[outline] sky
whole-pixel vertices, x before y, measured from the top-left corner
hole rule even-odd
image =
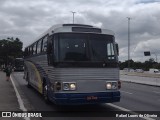
[[[130,43],[131,47],[130,50],[131,58],[135,61],[143,61],[147,60],[151,57],[155,59],[156,54],[158,57],[158,62],[160,62],[160,4],[160,0],[0,0],[0,39],[11,37],[18,37],[23,43],[25,47],[34,41],[39,36],[49,28],[54,25],[57,24],[72,23],[72,15],[71,11],[75,11],[75,23],[82,24],[87,24],[111,30],[115,32],[116,41],[119,45],[119,49],[120,53],[119,58],[120,61],[124,61],[128,59],[128,21],[127,17],[131,17],[130,24]],[[144,51],[151,51],[151,56],[148,57],[144,56]]]

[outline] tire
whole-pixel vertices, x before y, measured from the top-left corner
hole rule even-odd
[[[30,82],[29,81],[29,77],[28,72],[26,78],[27,83],[27,87],[30,88],[31,88]]]
[[[45,83],[43,86],[43,97],[46,103],[49,104],[51,103],[48,97],[48,92],[47,85]]]
[[[31,86],[28,80],[27,83],[27,87],[30,88],[31,88]]]

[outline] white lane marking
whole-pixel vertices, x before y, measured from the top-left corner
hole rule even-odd
[[[158,91],[151,91],[155,93],[160,94],[160,92]]]
[[[18,101],[20,108],[23,112],[26,112],[27,110],[24,105],[23,101],[19,93],[13,80],[12,75],[10,78],[15,91]],[[24,117],[25,120],[30,120],[30,118]]]
[[[125,91],[120,90],[122,93],[133,94],[133,93]]]
[[[24,75],[24,73],[18,72],[14,72],[14,74],[19,75]]]
[[[110,103],[105,103],[108,105],[115,108],[119,109],[123,111],[128,111],[126,112],[130,111],[132,111],[125,108],[115,105]]]
[[[137,115],[139,114],[128,109],[115,105],[111,103],[105,103],[110,106],[118,109],[124,111],[128,112],[132,114],[137,114]],[[147,117],[149,118],[145,117],[139,117],[146,120],[156,120],[151,118]]]

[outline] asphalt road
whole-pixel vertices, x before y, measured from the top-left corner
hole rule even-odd
[[[122,86],[121,91],[122,94],[121,98],[121,102],[119,103],[114,103],[117,105],[128,109],[134,111],[160,111],[160,87],[151,86],[147,85],[138,84],[129,82],[122,82]]]
[[[160,111],[160,87],[156,87],[138,84],[125,82],[122,82],[121,95],[121,101],[118,103],[108,104],[92,105],[72,106],[57,106],[53,104],[47,105],[44,101],[41,95],[36,91],[32,88],[27,88],[26,83],[26,82],[23,78],[23,72],[15,72],[12,76],[18,90],[23,100],[25,106],[27,110],[32,111],[59,111],[61,117],[57,117],[51,118],[52,117],[41,118],[44,120],[51,120],[56,119],[60,120],[65,119],[65,120],[70,119],[75,119],[74,117],[68,117],[64,116],[64,111],[66,112],[70,112],[76,116],[77,113],[77,117],[76,119],[97,120],[106,120],[106,117],[92,117],[95,112],[104,112],[109,113],[113,111],[123,111],[127,110],[139,112],[137,111]],[[84,112],[85,110],[89,117],[80,117],[81,113]],[[138,120],[142,118],[129,118],[131,119],[136,119]],[[128,118],[116,118],[119,119],[125,119],[127,120]],[[116,119],[114,118],[108,118],[107,116],[107,119]],[[77,111],[78,112],[73,112],[73,111]],[[156,120],[158,119],[157,117]]]

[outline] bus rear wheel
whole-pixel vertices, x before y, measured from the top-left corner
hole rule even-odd
[[[29,79],[27,82],[27,87],[30,88],[31,88],[31,86],[29,82]]]
[[[27,87],[30,88],[31,88],[30,82],[29,81],[29,77],[28,72],[26,78],[27,83]]]

